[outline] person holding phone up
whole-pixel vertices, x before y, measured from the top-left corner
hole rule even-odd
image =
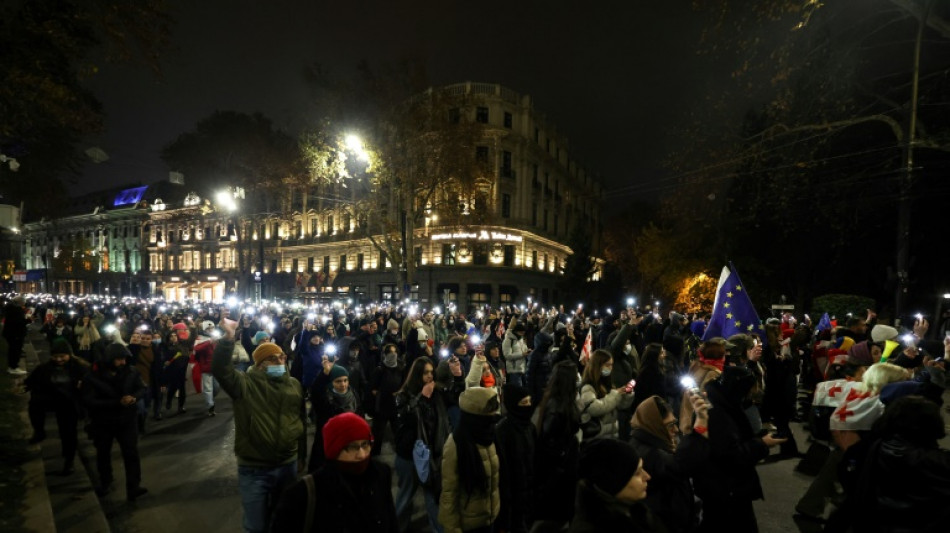
[[[229,319],[226,307],[222,312],[221,327],[223,335],[216,345],[212,358],[212,372],[222,388],[233,400],[235,431],[234,453],[237,457],[239,486],[244,514],[243,524],[245,532],[256,533],[267,531],[278,496],[295,481],[297,472],[298,440],[304,429],[300,414],[303,393],[301,383],[287,374],[286,356],[278,345],[268,342],[261,342],[252,353],[254,364],[246,373],[236,372],[231,355],[234,351],[236,322]]]

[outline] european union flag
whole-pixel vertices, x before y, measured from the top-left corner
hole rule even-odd
[[[821,318],[817,326],[817,331],[831,330],[832,326],[831,319],[826,311]]]
[[[711,319],[702,338],[704,341],[714,337],[729,337],[736,334],[755,334],[764,339],[765,332],[746,290],[734,268],[731,264],[723,268],[719,281]]]

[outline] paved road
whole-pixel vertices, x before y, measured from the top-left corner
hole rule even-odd
[[[125,501],[123,468],[117,445],[113,453],[116,490],[100,500],[114,533],[198,532],[207,533],[241,531],[242,514],[236,474],[236,462],[232,451],[234,438],[233,411],[230,399],[222,392],[216,399],[217,416],[207,418],[202,396],[195,395],[190,380],[185,414],[169,414],[160,422],[149,420],[146,435],[140,440],[139,448],[142,459],[143,483],[150,492],[133,505]],[[762,533],[787,533],[799,530],[792,519],[795,504],[813,479],[793,471],[798,460],[786,460],[759,465],[766,500],[755,502],[755,509]],[[94,451],[90,442],[81,435],[80,454],[95,484]],[[416,531],[427,531],[420,491],[416,498],[414,524]],[[808,446],[800,424],[792,424],[802,452]],[[48,357],[44,340],[36,340],[37,355],[42,362]],[[393,456],[388,442],[384,447],[383,460],[392,466]],[[942,441],[943,447],[950,447],[950,436]],[[48,427],[56,425],[50,417]],[[950,391],[945,398],[950,405]]]

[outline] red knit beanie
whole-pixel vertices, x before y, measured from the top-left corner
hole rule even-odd
[[[330,419],[323,428],[324,455],[327,459],[336,460],[345,446],[355,441],[372,440],[372,434],[369,424],[359,415],[352,413],[342,413]]]

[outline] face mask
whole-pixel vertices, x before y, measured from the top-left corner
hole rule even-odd
[[[601,373],[603,377],[607,377],[611,375],[612,369],[603,369],[602,368]]]
[[[282,377],[286,372],[286,365],[271,365],[266,368],[266,373],[269,378],[276,379]]]
[[[350,462],[336,461],[339,470],[344,474],[357,475],[363,474],[367,469],[370,463],[370,459],[368,456],[365,460],[358,462]]]
[[[391,368],[395,368],[398,362],[397,359],[397,354],[392,352],[386,353],[383,357],[383,363],[386,367]]]
[[[398,334],[398,330],[390,330],[390,334],[393,336],[396,336]]]
[[[624,353],[629,355],[631,353],[632,347],[631,345],[627,344],[626,346],[625,344],[623,351]]]
[[[359,355],[359,351],[350,351],[349,354],[349,356],[351,360],[355,360],[358,359]]]
[[[152,341],[151,342],[156,345],[159,345],[161,343],[161,339],[152,339]]]

